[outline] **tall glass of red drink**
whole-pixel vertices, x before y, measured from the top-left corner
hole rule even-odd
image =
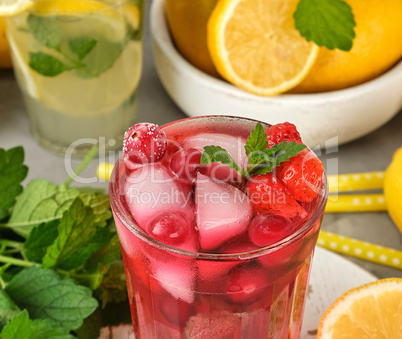
[[[110,183],[110,197],[122,251],[133,324],[136,338],[299,338],[310,266],[327,198],[327,185],[321,162],[307,149],[267,173],[244,178],[239,172],[222,162],[202,163],[201,155],[207,145],[219,146],[226,150],[240,167],[245,168],[250,161],[245,148],[250,132],[256,127],[256,121],[236,117],[217,116],[185,119],[161,127],[166,137],[161,147],[161,140],[154,140],[156,145],[147,144],[157,156],[142,160],[129,155],[134,150],[127,147],[115,166]],[[297,195],[287,183],[289,168],[302,171],[312,163],[318,177],[311,179],[311,172],[300,176],[315,193]],[[300,144],[298,133],[291,135],[278,128],[283,140]],[[275,142],[268,124],[261,123],[270,143]],[[296,158],[308,164],[297,168]],[[142,136],[138,131],[129,135],[134,139]]]

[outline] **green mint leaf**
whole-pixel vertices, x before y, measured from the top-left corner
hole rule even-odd
[[[282,162],[287,161],[292,157],[295,156],[308,146],[305,145],[296,143],[297,142],[282,142],[276,145],[275,145],[270,148],[263,151],[263,156],[260,151],[256,156],[255,162],[249,165],[249,173],[252,175],[264,174],[270,172],[272,172],[275,167],[279,166]]]
[[[32,228],[36,225],[54,220],[60,219],[65,211],[68,210],[75,198],[79,196],[79,191],[74,188],[66,188],[64,185],[56,186],[44,179],[38,179],[30,181],[15,205],[8,223],[8,227],[18,234],[26,238],[29,234]]]
[[[51,77],[56,76],[69,69],[71,69],[68,66],[55,57],[51,55],[41,52],[30,52],[29,55],[30,56],[29,65],[35,71],[42,75]]]
[[[27,22],[28,26],[34,37],[38,41],[44,45],[50,48],[55,49],[59,49],[62,39],[62,31],[58,26],[54,24],[54,19],[46,17],[38,16],[31,14],[28,17]]]
[[[41,263],[43,257],[46,253],[47,248],[52,245],[54,241],[58,235],[58,229],[59,221],[55,220],[47,223],[43,223],[32,228],[32,229],[28,237],[24,243],[25,253],[26,258],[30,261]]]
[[[124,267],[122,261],[117,261],[110,265],[108,270],[104,275],[101,283],[97,291],[98,293],[98,297],[102,304],[103,309],[108,303],[113,302],[120,302],[124,301],[128,299],[126,283],[124,272]]]
[[[32,319],[50,318],[52,320],[65,330],[68,331],[76,329],[80,327],[84,319],[88,316],[97,308],[98,304],[96,300],[91,296],[91,290],[83,286],[78,286],[70,279],[61,279],[59,275],[53,270],[49,270],[36,267],[22,269],[7,285],[5,290],[14,302],[22,309],[27,309]]]
[[[30,325],[31,325],[32,333],[30,339],[74,339],[75,337],[67,333],[67,331],[50,319],[45,318],[41,319],[31,320]]]
[[[80,197],[84,204],[84,205],[89,206],[92,208],[95,215],[95,222],[101,224],[102,226],[106,225],[106,221],[112,217],[112,214],[110,208],[110,201],[109,196],[105,194],[84,193],[85,192],[80,194]]]
[[[72,260],[68,259],[76,253],[80,248],[89,244],[96,231],[95,217],[91,208],[84,205],[80,198],[76,198],[69,209],[70,210],[65,211],[58,227],[58,236],[52,245],[47,250],[46,254],[43,258],[42,262],[44,268],[58,267],[63,268],[63,261]],[[67,264],[65,265],[69,266],[72,264]]]
[[[252,153],[258,151],[262,151],[268,148],[267,136],[264,131],[263,127],[261,123],[257,123],[255,129],[250,132],[250,135],[247,140],[245,147],[245,149],[247,156]]]
[[[108,265],[116,260],[121,259],[121,251],[120,244],[117,233],[114,233],[110,240],[98,250],[93,253],[87,262],[85,267],[89,270],[95,269],[99,264],[106,265],[104,266]]]
[[[234,169],[240,173],[242,173],[242,169],[237,165],[232,157],[226,150],[219,146],[205,146],[204,151],[201,157],[201,164],[207,164],[215,162],[220,162],[225,165],[229,165],[231,167],[230,168]]]
[[[24,152],[22,147],[17,147],[6,151],[4,149],[0,149],[0,220],[6,218],[9,214],[10,209],[16,202],[15,198],[21,193],[23,189],[20,183],[24,180],[29,169],[23,164],[24,160]]]
[[[89,53],[85,58],[84,63],[84,67],[76,69],[77,75],[83,78],[92,78],[97,77],[112,67],[115,62],[121,54],[126,44],[126,41],[120,42],[115,42],[109,41],[104,38],[99,38],[97,42],[96,48],[97,52]]]
[[[1,333],[1,339],[13,339],[30,338],[32,331],[30,326],[30,322],[29,315],[27,311],[28,310],[24,310],[16,316],[11,319],[3,329]]]
[[[74,253],[64,259],[58,266],[60,268],[67,271],[78,268],[82,267],[92,255],[95,252],[110,241],[114,234],[105,228],[98,228],[95,234],[90,241],[85,246],[77,247]]]
[[[69,45],[70,49],[74,54],[78,56],[78,58],[80,61],[86,57],[95,46],[97,44],[97,40],[92,38],[86,37],[82,37],[80,38],[74,38],[69,40]]]
[[[254,175],[258,173],[256,172],[260,172],[265,171],[264,173],[271,172],[276,165],[275,164],[275,159],[271,156],[271,152],[267,150],[262,150],[264,151],[255,151],[249,154],[248,159],[249,157],[249,162],[248,164],[247,171],[249,175]],[[261,174],[263,173],[259,173],[257,174]]]
[[[300,0],[295,13],[294,12],[295,27],[307,41],[313,41],[319,46],[324,46],[331,50],[337,48],[341,50],[348,51],[352,48],[353,40],[355,37],[354,27],[356,26],[351,7],[345,2],[341,0]]]
[[[1,329],[15,316],[20,313],[20,309],[3,289],[0,289],[0,329]]]

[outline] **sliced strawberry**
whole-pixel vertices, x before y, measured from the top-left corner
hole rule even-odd
[[[274,125],[270,126],[265,132],[267,134],[268,148],[269,148],[284,141],[302,143],[302,140],[298,131],[297,130],[295,125],[288,122],[283,122],[285,123],[281,123]]]
[[[318,194],[322,186],[322,179],[324,170],[322,162],[309,150],[305,149],[296,156],[289,159],[289,161],[281,163],[276,171],[276,175],[287,188],[293,197],[295,199],[300,202],[311,202]]]
[[[257,175],[249,179],[246,185],[246,192],[250,198],[250,199],[255,211],[262,213],[279,213],[285,216],[295,222],[300,220],[299,218],[304,219],[308,214],[304,209],[291,195],[279,179],[271,173],[267,173],[262,175]]]

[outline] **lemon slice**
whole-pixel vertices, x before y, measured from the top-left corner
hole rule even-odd
[[[110,8],[109,6],[99,1],[93,0],[60,0],[44,1],[38,0],[34,3],[33,10],[42,14],[53,14],[58,12],[62,12],[66,13],[71,12],[87,12],[104,10]]]
[[[402,338],[402,278],[390,278],[377,281],[358,287],[347,292],[337,299],[334,303],[323,315],[320,322],[317,335],[317,339],[335,339],[340,338],[344,339],[371,338],[398,339]]]
[[[305,78],[312,67],[317,57],[319,48],[313,43],[309,43],[301,36],[295,27],[293,16],[299,0],[278,0],[272,1],[250,0],[220,0],[214,9],[208,22],[207,37],[209,51],[214,64],[218,71],[225,79],[249,92],[259,95],[273,95],[284,92],[297,85]]]
[[[27,9],[33,5],[33,1],[31,0],[0,0],[0,16],[12,16],[20,13]]]
[[[138,29],[140,25],[140,12],[137,6],[131,3],[127,3],[123,5],[123,10],[126,20],[126,21],[131,27],[134,30]]]

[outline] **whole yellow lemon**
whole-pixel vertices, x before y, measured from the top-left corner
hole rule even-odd
[[[5,26],[5,22],[4,18],[0,17],[0,68],[8,68],[12,67],[12,64],[10,54],[10,50],[8,42],[6,36]]]
[[[402,233],[402,148],[399,148],[394,155],[391,163],[387,169],[385,173],[384,182],[384,193],[388,211],[392,219]]]
[[[350,51],[332,50],[321,48],[315,64],[307,76],[292,92],[301,93],[331,91],[345,88],[360,84],[376,77],[388,70],[402,57],[402,0],[344,0],[351,6],[355,19],[356,25],[355,30],[356,36],[353,42],[353,46]]]
[[[213,76],[219,76],[210,57],[207,46],[207,23],[210,15],[218,0],[165,0],[166,13],[169,26],[175,45],[184,58],[196,67],[204,72]]]

